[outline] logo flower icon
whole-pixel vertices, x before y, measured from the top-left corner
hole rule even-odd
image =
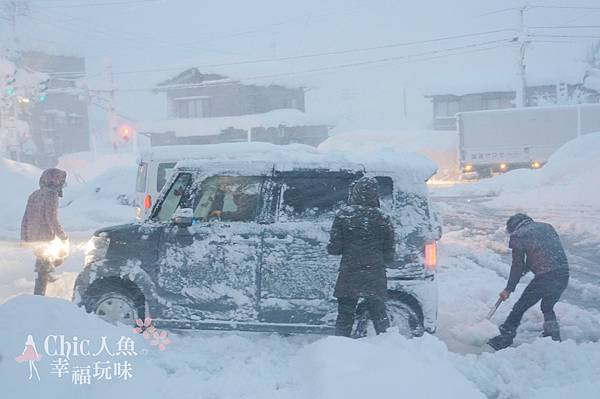
[[[163,330],[164,331],[155,331],[152,336],[152,340],[150,341],[150,345],[155,346],[159,345],[158,346],[159,350],[163,351],[166,349],[166,345],[170,344],[171,342],[167,332]]]
[[[170,344],[172,342],[168,336],[168,332],[163,330],[157,330],[155,326],[152,323],[152,319],[148,317],[143,320],[141,319],[135,319],[136,327],[132,330],[137,334],[142,334],[145,340],[149,341],[150,345],[157,346],[162,351],[166,349],[166,345]]]
[[[147,340],[151,338],[153,333],[157,330],[156,329],[152,324],[152,319],[148,317],[143,320],[140,319],[136,319],[135,322],[137,327],[133,328],[134,333],[138,334],[142,333],[145,340],[146,339]]]

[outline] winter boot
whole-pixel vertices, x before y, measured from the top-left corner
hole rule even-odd
[[[501,334],[488,340],[487,344],[491,347],[496,351],[504,349],[512,345],[514,338],[516,335],[516,328],[504,324],[498,327]]]
[[[551,337],[553,341],[561,342],[560,329],[558,322],[555,320],[553,321],[545,321],[543,326],[543,330],[542,337]]]

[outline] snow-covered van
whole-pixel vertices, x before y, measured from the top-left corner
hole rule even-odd
[[[192,145],[188,146],[163,146],[153,147],[142,152],[137,160],[138,168],[136,182],[136,196],[135,200],[136,212],[137,219],[145,219],[149,214],[153,204],[165,184],[178,161],[184,159],[195,159],[199,157],[203,154],[201,146]]]
[[[353,182],[365,175],[375,177],[379,183],[382,208],[392,218],[396,233],[396,257],[387,270],[389,294],[387,309],[393,325],[406,335],[413,336],[435,331],[437,314],[436,241],[441,237],[441,229],[430,207],[426,181],[436,170],[427,159],[411,154],[374,155],[360,159],[321,151],[300,145],[244,144],[211,145],[211,150],[242,154],[239,158],[191,160],[178,163],[146,220],[133,224],[105,228],[97,231],[89,242],[85,267],[75,281],[74,302],[111,322],[133,323],[138,318],[151,317],[155,325],[170,328],[264,331],[333,334],[337,308],[332,295],[341,258],[328,255],[326,248],[334,215],[346,202]],[[365,306],[359,305],[353,334],[360,337],[371,331]],[[248,148],[253,147],[253,160],[247,158]]]

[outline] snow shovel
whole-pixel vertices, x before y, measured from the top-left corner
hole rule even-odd
[[[490,320],[496,312],[499,307],[503,301],[502,297],[501,299],[500,297],[495,304],[489,312],[486,318],[488,320]]]

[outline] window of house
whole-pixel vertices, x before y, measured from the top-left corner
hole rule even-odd
[[[173,111],[174,117],[181,118],[201,118],[205,116],[204,108],[205,102],[204,104],[205,99],[201,98],[196,98],[192,99],[173,99]]]
[[[441,101],[435,103],[435,117],[454,117],[457,112],[459,112],[459,107],[457,101]]]

